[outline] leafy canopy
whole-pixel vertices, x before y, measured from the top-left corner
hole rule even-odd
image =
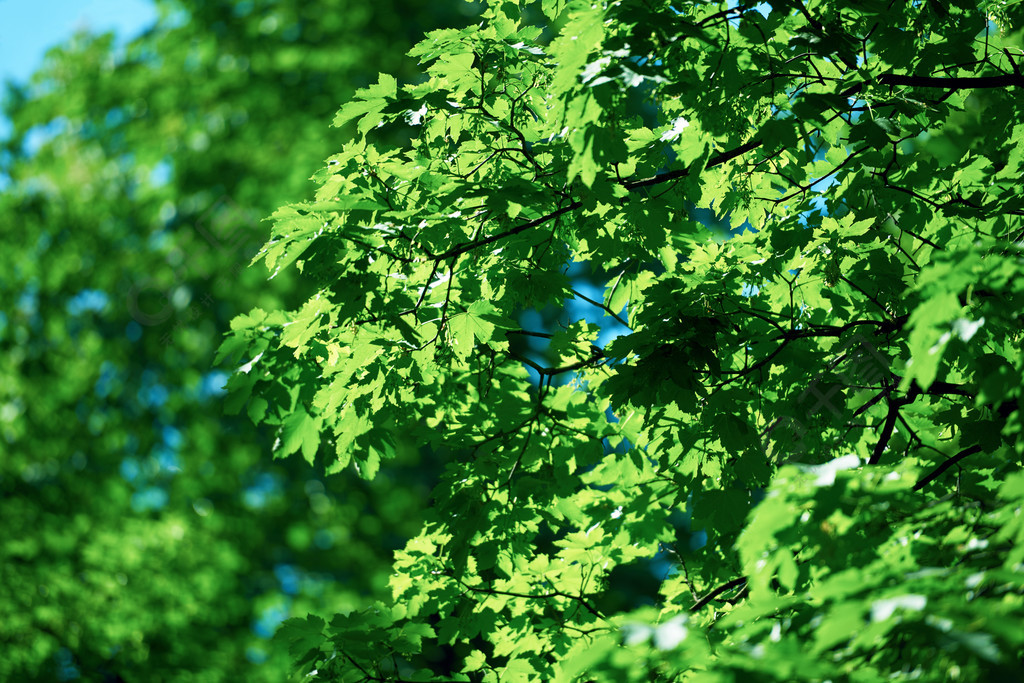
[[[367,611],[288,621],[282,632],[304,670],[326,680],[603,681],[698,680],[970,680],[1021,675],[1022,549],[1021,316],[1024,292],[1022,15],[1016,3],[789,0],[769,3],[494,1],[478,27],[432,32],[410,52],[425,68],[425,79],[403,86],[386,73],[341,108],[334,125],[355,124],[356,135],[316,173],[316,197],[275,212],[271,239],[258,256],[273,273],[296,268],[318,285],[315,294],[295,310],[256,310],[235,320],[220,355],[246,367],[230,381],[235,397],[280,434],[276,451],[371,479],[389,458],[413,448],[440,454],[446,461],[421,533],[394,557],[390,599]],[[637,568],[657,578],[647,596],[621,587]],[[394,130],[412,131],[407,146],[380,141]]]

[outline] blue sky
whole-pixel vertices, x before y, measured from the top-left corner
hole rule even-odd
[[[51,47],[63,42],[79,29],[86,28],[94,32],[116,31],[120,40],[129,39],[154,22],[158,16],[153,0],[0,0],[0,81],[14,80],[25,81],[41,65],[44,54]],[[0,119],[0,137],[7,129],[6,122]]]

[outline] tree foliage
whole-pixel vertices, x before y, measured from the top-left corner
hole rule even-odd
[[[84,34],[53,50],[30,84],[9,84],[3,111],[14,126],[0,159],[0,473],[0,680],[283,681],[292,668],[286,645],[269,640],[278,623],[291,614],[363,608],[385,594],[391,552],[415,532],[425,487],[415,481],[419,458],[404,458],[400,475],[327,488],[306,464],[263,460],[274,438],[220,413],[225,372],[210,369],[216,347],[231,318],[256,304],[288,306],[305,298],[309,286],[288,274],[261,288],[262,274],[244,267],[263,240],[258,219],[308,187],[309,170],[333,149],[321,121],[382,68],[413,76],[412,60],[401,58],[421,26],[459,21],[458,7],[422,2],[161,1],[161,20],[131,42]]]
[[[394,456],[418,449],[445,459],[421,533],[395,555],[390,597],[368,610],[287,622],[282,632],[305,671],[327,680],[604,681],[699,680],[978,680],[1022,675],[1022,329],[1022,19],[1018,3],[840,1],[748,3],[493,0],[479,26],[430,32],[413,50],[427,77],[402,86],[387,73],[340,108],[333,124],[355,123],[356,133],[316,174],[316,197],[275,212],[271,238],[257,257],[273,272],[299,269],[318,289],[296,309],[256,309],[235,320],[220,355],[246,366],[229,382],[234,396],[280,435],[275,450],[369,479]],[[410,144],[389,144],[382,136],[412,127]],[[634,578],[657,571],[649,594],[639,594]]]

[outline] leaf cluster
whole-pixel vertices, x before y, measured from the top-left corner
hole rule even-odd
[[[369,478],[404,446],[441,454],[446,463],[422,532],[395,556],[389,600],[366,612],[285,624],[303,668],[326,680],[937,680],[1019,676],[1022,650],[1019,536],[1023,278],[1021,16],[1011,7],[993,16],[976,3],[796,2],[772,3],[490,2],[480,26],[431,32],[414,50],[426,79],[408,86],[385,74],[339,110],[335,125],[354,123],[357,133],[317,174],[315,199],[281,208],[259,256],[272,271],[313,269],[320,287],[302,306],[239,317],[220,354],[251,368],[231,380],[239,409],[245,401],[281,433],[280,450]],[[617,578],[636,567],[661,568],[654,597],[616,598]],[[570,275],[582,263],[600,284],[589,296]],[[409,145],[388,145],[380,136],[412,127]],[[543,330],[523,324],[553,309],[558,320]]]

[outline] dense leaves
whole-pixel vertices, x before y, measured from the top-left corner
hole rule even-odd
[[[320,288],[295,310],[256,311],[235,320],[221,355],[250,365],[230,383],[280,434],[277,456],[298,452],[328,468],[370,478],[396,453],[414,447],[445,456],[446,466],[422,532],[395,556],[390,598],[368,611],[285,623],[302,668],[328,680],[969,680],[1022,675],[1021,423],[1024,196],[1021,192],[1023,19],[1016,4],[803,1],[770,3],[492,2],[480,27],[435,31],[413,49],[428,78],[403,86],[386,73],[339,110],[334,125],[355,124],[357,133],[316,175],[316,197],[276,212],[272,237],[258,256],[273,272],[298,267]],[[621,584],[636,568],[658,574],[649,601]],[[390,145],[381,136],[412,127],[410,145]]]
[[[404,86],[386,73],[339,110],[334,125],[355,123],[357,134],[318,172],[316,197],[276,212],[272,238],[258,256],[273,272],[297,266],[320,286],[301,308],[238,317],[221,355],[251,364],[231,384],[280,434],[279,448],[370,479],[394,453],[413,447],[444,455],[447,463],[422,533],[396,555],[390,599],[365,612],[287,622],[283,631],[304,669],[328,680],[416,680],[931,679],[1019,676],[1024,634],[1021,625],[1021,355],[1022,253],[1020,17],[1015,7],[957,3],[797,2],[767,4],[492,2],[479,28],[435,31],[409,53],[422,62],[428,79]],[[662,572],[652,601],[616,599],[624,573],[637,566]],[[380,137],[405,126],[416,129],[411,145],[391,146]],[[579,292],[581,266],[604,290]],[[553,311],[558,324],[539,329],[524,325]]]

